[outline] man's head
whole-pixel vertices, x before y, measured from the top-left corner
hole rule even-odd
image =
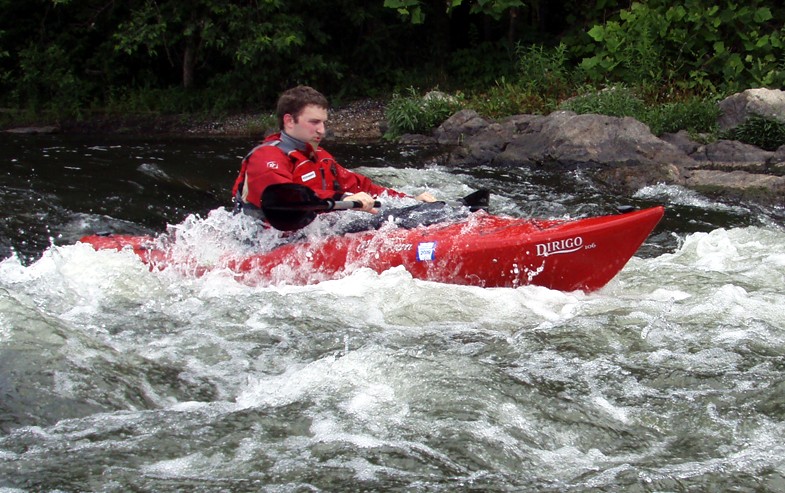
[[[284,131],[291,136],[317,147],[324,136],[327,117],[327,109],[329,104],[325,96],[316,90],[308,86],[297,86],[282,93],[278,101],[276,112],[280,129]]]

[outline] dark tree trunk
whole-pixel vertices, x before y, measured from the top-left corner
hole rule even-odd
[[[191,38],[187,41],[183,56],[182,77],[182,81],[184,89],[189,89],[193,87],[194,83],[196,58],[196,51],[197,53],[196,42]]]

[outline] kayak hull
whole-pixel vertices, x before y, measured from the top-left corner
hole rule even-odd
[[[629,213],[572,220],[538,220],[507,218],[480,213],[473,214],[467,221],[408,229],[400,228],[347,234],[315,241],[286,244],[271,251],[238,258],[228,258],[210,268],[189,264],[185,270],[198,275],[211,268],[228,268],[241,280],[250,284],[309,284],[343,277],[361,268],[369,268],[379,273],[402,265],[414,278],[445,283],[486,287],[513,287],[535,285],[563,291],[594,291],[604,286],[616,276],[652,232],[664,214],[664,207],[654,207]],[[116,235],[91,235],[79,240],[98,249],[131,249],[152,268],[164,268],[175,264],[166,251],[154,248],[152,237]]]

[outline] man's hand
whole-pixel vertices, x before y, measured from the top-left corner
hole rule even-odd
[[[375,199],[372,196],[365,192],[360,192],[355,194],[344,197],[343,201],[344,200],[349,201],[357,201],[362,203],[363,207],[359,209],[373,214],[377,213],[378,211],[374,206]]]
[[[435,202],[438,200],[428,192],[424,192],[415,197],[416,200],[423,202]]]

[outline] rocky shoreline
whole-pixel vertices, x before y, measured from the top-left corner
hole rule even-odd
[[[268,115],[256,113],[243,113],[215,119],[201,119],[190,116],[168,115],[95,116],[87,119],[61,122],[57,124],[42,124],[4,129],[6,133],[21,134],[59,133],[76,134],[112,134],[217,137],[238,137],[249,136],[261,138],[265,132],[272,129],[265,128],[262,122],[271,120]],[[328,125],[328,136],[335,139],[364,141],[381,139],[385,128],[385,102],[378,100],[362,100],[349,103],[331,110]]]
[[[399,141],[406,145],[437,145],[446,149],[438,161],[454,166],[534,167],[551,166],[586,170],[612,191],[622,194],[631,194],[645,186],[663,183],[683,186],[713,198],[726,201],[743,200],[775,207],[785,206],[785,145],[772,152],[736,141],[721,140],[708,144],[696,142],[685,132],[655,137],[648,127],[635,119],[557,111],[547,115],[517,115],[498,121],[487,120],[471,110],[462,110],[451,117],[430,135],[405,135]],[[92,119],[86,122],[5,130],[17,133],[39,133],[43,132],[157,134],[188,136],[262,136],[264,129],[259,127],[260,114],[243,114],[216,121],[184,120],[178,117]],[[381,139],[385,130],[384,101],[366,100],[331,109],[328,138],[345,141],[373,141]],[[752,88],[720,102],[722,112],[719,123],[723,129],[732,128],[754,114],[785,119],[785,91]]]
[[[579,115],[569,111],[557,111],[547,115],[517,115],[497,122],[484,119],[472,110],[462,110],[448,119],[430,136],[405,136],[403,141],[414,144],[433,143],[451,148],[442,160],[456,166],[530,167],[549,166],[586,170],[612,191],[622,194],[630,194],[647,185],[666,184],[679,185],[719,200],[728,201],[742,200],[775,207],[785,206],[785,145],[772,152],[737,141],[721,140],[707,144],[696,142],[684,131],[659,137],[652,134],[647,126],[635,119],[588,114]],[[752,88],[720,102],[721,115],[718,123],[722,129],[734,128],[752,115],[758,115],[785,119],[785,91]]]

